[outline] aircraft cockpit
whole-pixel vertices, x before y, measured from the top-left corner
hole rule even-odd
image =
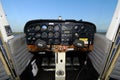
[[[79,69],[80,71],[83,65],[87,64],[87,54],[91,51],[93,50],[94,39],[94,35],[96,32],[96,27],[93,23],[80,20],[79,21],[73,20],[64,20],[46,19],[42,19],[40,20],[32,20],[27,22],[24,28],[24,31],[26,39],[28,50],[35,55],[39,56],[43,56],[39,58],[41,58],[41,66],[43,70],[51,71],[55,72],[55,80],[65,80],[65,79],[69,80],[69,78],[68,78],[70,74],[68,74],[69,71],[73,71],[73,73],[76,69],[79,73]],[[49,62],[45,62],[45,60],[47,61]],[[78,75],[80,74],[75,74]],[[46,67],[48,68],[45,68]]]
[[[18,20],[25,20],[24,26],[23,27],[22,32],[12,32],[11,27],[8,22],[2,6],[0,2],[0,80],[120,80],[120,0],[118,0],[118,3],[111,22],[107,32],[102,32],[102,28],[104,28],[105,24],[103,24],[104,19],[107,23],[109,21],[105,18],[111,18],[105,15],[110,13],[111,12],[106,13],[105,11],[109,11],[107,7],[104,11],[104,6],[101,5],[102,4],[106,6],[106,1],[104,1],[99,4],[96,0],[93,6],[89,9],[83,9],[84,6],[84,1],[79,3],[83,4],[83,6],[83,7],[78,8],[86,11],[82,13],[85,14],[85,18],[86,18],[86,14],[88,10],[90,11],[92,15],[90,15],[89,19],[85,21],[81,19],[82,20],[76,20],[75,15],[78,19],[79,18],[76,14],[71,13],[72,17],[74,15],[73,19],[62,19],[61,15],[58,19],[50,18],[48,17],[52,17],[51,15],[56,15],[58,14],[53,14],[54,12],[50,15],[41,13],[41,8],[45,11],[45,6],[39,7],[38,11],[38,6],[41,2],[41,0],[38,4],[34,4],[36,6],[37,5],[36,12],[40,11],[38,14],[38,16],[42,15],[43,18],[39,19],[33,18],[33,16],[37,14],[36,13],[31,15],[33,20],[30,20],[32,18],[27,19],[26,15],[28,15],[28,9],[33,10],[33,5],[32,9],[30,8],[33,3],[30,0],[30,4],[26,1],[30,6],[24,10],[26,14],[25,15],[26,19],[22,19],[23,14],[20,16]],[[12,4],[7,7],[11,9],[10,11],[8,8],[8,11],[12,12],[12,9],[15,10],[14,9],[18,10],[18,14],[20,12],[25,13],[19,10],[24,8],[20,6],[16,8],[16,6],[18,2],[19,1],[15,2],[16,5],[12,8]],[[17,19],[16,14],[10,13],[13,14],[11,18],[12,19],[14,23],[18,25],[16,28],[19,31],[20,26],[19,23],[15,23],[16,17]],[[64,8],[64,6],[62,7],[60,2],[59,7],[55,1],[54,5],[55,4],[54,8],[55,12],[60,7]],[[97,13],[101,12],[98,8],[102,9],[103,13],[104,14],[98,14],[97,18],[92,16],[96,16]],[[100,21],[99,20],[102,21],[101,24],[97,23],[101,26],[100,27],[95,23]],[[90,10],[95,9],[99,11],[95,13],[93,13],[95,12]],[[54,7],[52,7],[48,5],[47,7],[51,8],[46,10],[50,10]],[[71,10],[72,10],[74,6],[71,6],[71,2],[70,4]],[[21,0],[22,5],[26,5]],[[109,1],[109,2],[113,5],[113,1]],[[83,15],[81,16],[78,12],[78,16],[83,17]],[[100,17],[104,16],[103,21]],[[68,1],[66,4],[68,9]],[[59,14],[63,13],[61,12],[57,11]],[[89,4],[93,3],[90,0]],[[90,16],[93,19],[93,22],[90,18]],[[51,2],[47,4],[53,3],[54,2],[50,1]],[[91,6],[91,5],[87,5],[88,7]],[[72,1],[76,3],[78,2],[74,1]],[[69,14],[69,10],[67,14],[68,15]],[[110,7],[109,7],[110,10],[112,8]],[[75,10],[78,10],[76,7]],[[94,5],[97,5],[98,7],[97,7]],[[58,7],[56,8],[55,8],[57,5]],[[75,12],[77,11],[73,11],[71,12]],[[66,13],[64,11],[63,14]],[[95,18],[98,20],[94,20]],[[99,5],[96,4],[97,2]],[[46,16],[48,19],[45,18]],[[101,32],[97,31],[100,30]],[[29,21],[27,22],[28,19]]]

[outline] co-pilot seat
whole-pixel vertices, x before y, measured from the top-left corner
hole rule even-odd
[[[0,80],[6,80],[10,78],[7,74],[4,67],[2,62],[0,58]]]
[[[33,20],[28,22],[27,22],[24,28],[24,33],[26,34],[26,38],[27,44],[29,51],[33,53],[38,52],[49,51],[53,51],[55,54],[55,76],[56,80],[65,80],[66,72],[66,52],[71,51],[83,51],[87,52],[92,51],[93,47],[94,34],[96,31],[96,26],[92,23],[83,21],[67,20]]]
[[[8,41],[9,50],[10,50],[13,61],[13,62],[15,69],[15,70],[18,76],[19,75],[20,76],[26,68],[32,59],[33,55],[28,51],[26,43],[25,36],[24,34],[20,34],[22,35],[17,35],[12,39]]]

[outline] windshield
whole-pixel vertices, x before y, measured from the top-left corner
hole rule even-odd
[[[108,28],[112,18],[117,2],[117,0],[73,0],[53,0],[13,0],[15,1],[7,0],[2,0],[2,4],[5,12],[6,13],[9,24],[10,24],[13,31],[14,32],[23,32],[23,29],[26,22],[30,20],[37,19],[58,19],[58,16],[62,16],[62,19],[71,19],[80,20],[87,21],[91,22],[95,24],[97,28],[97,32],[106,32]]]

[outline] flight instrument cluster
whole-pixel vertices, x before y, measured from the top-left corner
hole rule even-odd
[[[54,20],[47,19],[43,20],[34,20],[27,22],[24,28],[24,32],[26,35],[26,40],[28,45],[34,45],[38,43],[38,42],[42,43],[38,45],[44,44],[47,45],[73,45],[75,41],[79,40],[83,40],[85,44],[93,44],[94,34],[96,31],[96,27],[93,23],[84,21],[68,20]]]

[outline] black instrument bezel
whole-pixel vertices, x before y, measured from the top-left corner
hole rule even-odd
[[[26,30],[28,29],[32,26],[30,25],[41,25],[39,26],[46,25],[47,27],[49,26],[53,26],[53,29],[56,25],[59,26],[60,29],[57,31],[53,30],[53,31],[46,30],[45,32],[48,34],[50,32],[54,32],[52,33],[58,32],[60,34],[58,38],[52,37],[54,38],[47,38],[49,37],[45,38],[46,39],[39,37],[41,38],[37,38],[35,39],[40,39],[44,40],[47,44],[48,45],[61,45],[59,44],[66,45],[72,45],[74,40],[76,39],[83,38],[88,38],[88,39],[90,42],[90,44],[93,44],[94,37],[94,33],[96,33],[96,28],[95,24],[94,24],[90,22],[83,21],[79,20],[81,21],[71,20],[53,20],[47,19],[49,20],[44,20],[40,19],[42,20],[33,20],[29,21],[25,24],[24,31],[25,35],[26,33],[26,38],[28,46],[29,45],[34,44],[36,40],[30,40],[30,42],[27,38],[28,38],[28,33],[30,33]],[[64,30],[62,30],[62,26],[66,26],[67,27],[72,26],[72,28],[71,30],[70,28],[70,33],[72,38],[70,38],[70,40],[64,42],[63,40],[62,42],[62,38],[64,38],[62,35],[64,34]],[[81,25],[84,25],[87,31],[85,31],[87,32],[82,34],[82,31],[79,30],[81,29],[76,30],[73,29],[74,27],[75,26],[79,26],[79,29]],[[40,33],[38,34],[42,34],[42,31],[36,31],[32,30],[34,31],[30,31],[33,32],[33,36],[35,36],[35,34]],[[74,33],[77,32],[79,33],[79,37],[78,38],[74,36]],[[50,43],[49,44],[49,39],[52,39],[53,42]],[[58,39],[60,41],[57,43],[54,42],[56,40]],[[69,37],[69,32],[68,34],[68,39]]]

